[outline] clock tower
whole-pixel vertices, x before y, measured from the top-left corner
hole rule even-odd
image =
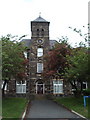
[[[42,94],[46,93],[45,88],[46,90],[47,85],[44,80],[42,73],[44,70],[44,55],[48,52],[50,48],[49,37],[49,26],[50,22],[47,21],[40,16],[38,18],[33,21],[31,21],[31,37],[30,52],[29,58],[30,64],[29,62],[30,74],[29,82],[30,88],[29,86],[30,90],[30,93],[41,94]]]

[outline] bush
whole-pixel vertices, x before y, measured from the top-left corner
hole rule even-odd
[[[79,90],[74,90],[76,91],[72,91],[74,92],[74,96],[76,97],[80,97],[81,95],[81,91]]]
[[[88,90],[83,90],[83,95],[86,96],[90,96],[90,89],[86,89]]]
[[[47,94],[46,97],[47,99],[52,100],[54,96],[52,95],[54,94]]]

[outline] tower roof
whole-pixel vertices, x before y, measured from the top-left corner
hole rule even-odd
[[[31,22],[49,22],[47,21],[43,18],[40,16],[33,21]]]

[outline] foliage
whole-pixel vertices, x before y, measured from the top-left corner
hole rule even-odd
[[[24,75],[25,77],[25,68],[27,61],[25,57],[24,56],[24,52],[26,49],[21,43],[15,40],[15,37],[14,37],[10,35],[6,35],[8,36],[1,37],[2,45],[2,80],[3,80],[5,84],[3,86],[3,90],[7,81],[8,83],[8,80],[10,80],[14,78],[14,79],[19,76],[23,78]]]
[[[86,96],[90,96],[90,89],[86,89],[88,90],[83,90],[83,95]]]
[[[48,53],[45,57],[45,68],[44,75],[45,77],[49,77],[55,74],[57,74],[61,76],[64,74],[65,70],[64,68],[67,66],[68,66],[66,58],[67,57],[65,56],[70,54],[70,49],[66,43],[57,43],[54,48],[50,51]]]
[[[72,52],[70,56],[67,56],[67,60],[69,64],[69,66],[70,67],[66,68],[66,71],[65,76],[75,89],[77,90],[77,86],[76,82],[77,80],[80,84],[81,82],[81,91],[82,89],[82,82],[84,81],[88,81],[88,52],[87,48],[83,47],[78,47],[80,48],[76,48],[72,49]]]
[[[74,30],[73,31],[78,33],[79,35],[85,39],[85,43],[81,42],[79,43],[79,47],[73,48],[68,44],[68,40],[67,36],[65,37],[62,36],[61,40],[60,38],[59,41],[61,43],[56,44],[54,48],[45,56],[45,69],[44,76],[46,77],[50,77],[56,74],[57,74],[61,77],[63,76],[66,81],[71,83],[72,87],[78,91],[81,91],[82,89],[82,85],[83,81],[88,81],[89,83],[89,79],[90,77],[89,73],[88,64],[90,67],[90,59],[89,61],[90,55],[90,48],[87,48],[88,38],[88,33],[86,34],[82,34],[82,31],[79,29],[78,31],[75,27],[74,29],[70,27],[70,28]],[[80,83],[81,88],[78,88],[78,87],[77,80],[79,84]]]
[[[67,75],[68,77],[68,79],[74,88],[77,89],[77,84],[74,82],[76,81],[80,82],[81,86],[81,92],[82,90],[82,82],[84,81],[88,81],[88,86],[90,82],[89,80],[90,78],[90,72],[89,67],[90,69],[89,65],[90,67],[90,49],[89,45],[90,39],[90,25],[89,23],[87,27],[83,26],[84,29],[87,29],[88,31],[88,33],[83,33],[83,29],[82,30],[80,29],[69,27],[71,29],[78,34],[84,39],[84,41],[79,43],[79,47],[76,48],[72,50],[72,56],[68,56],[67,58],[70,65],[69,64],[69,69],[67,69],[66,77]]]
[[[75,32],[81,36],[79,37],[81,37],[85,40],[83,44],[83,46],[86,46],[90,41],[90,24],[88,22],[87,26],[83,26],[84,29],[80,30],[82,29],[80,29],[69,27],[71,29]],[[85,29],[87,29],[88,33],[85,33],[81,32]],[[82,43],[81,41],[79,45]]]

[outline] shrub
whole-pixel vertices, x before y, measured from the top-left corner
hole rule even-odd
[[[83,95],[86,96],[90,96],[90,89],[86,89],[88,90],[83,90]]]

